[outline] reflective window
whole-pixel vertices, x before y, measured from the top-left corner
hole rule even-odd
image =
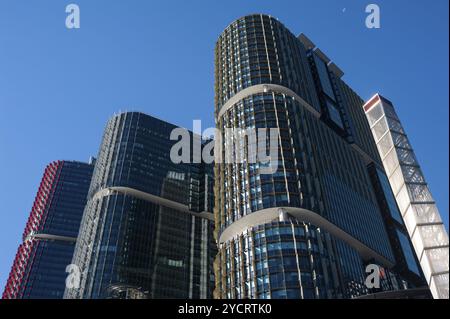
[[[334,93],[329,76],[328,71],[328,69],[324,61],[323,61],[318,57],[314,53],[314,59],[317,69],[319,77],[323,92],[330,98],[334,101],[336,100]]]
[[[403,253],[407,263],[408,269],[417,274],[420,274],[415,258],[415,256],[410,243],[407,236],[401,232],[402,231],[397,230],[397,234],[402,248]]]
[[[330,116],[330,119],[341,128],[344,129],[344,125],[342,121],[341,115],[339,111],[336,106],[331,103],[331,102],[327,100],[326,102],[329,116]]]
[[[395,199],[393,194],[388,180],[385,174],[381,172],[381,171],[377,169],[377,174],[381,185],[383,190],[384,196],[387,202],[391,216],[401,224],[403,224],[403,220],[399,210]]]

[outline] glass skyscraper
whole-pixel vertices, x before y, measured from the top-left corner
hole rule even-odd
[[[58,299],[63,297],[67,275],[66,268],[71,262],[90,183],[94,165],[71,161],[57,161],[49,164],[46,168],[27,223],[23,235],[23,243],[19,246],[3,295],[3,299]]]
[[[391,187],[396,198],[392,197],[392,203],[397,203],[400,210],[397,219],[401,224],[403,220],[406,225],[416,253],[420,260],[420,264],[424,272],[426,279],[435,298],[449,299],[449,242],[448,235],[436,205],[407,136],[392,103],[381,95],[376,94],[363,106],[384,166],[389,179],[383,183]],[[407,239],[401,239],[406,243]]]
[[[255,14],[238,19],[226,28],[217,40],[215,58],[215,116],[221,148],[219,158],[231,158],[231,162],[217,162],[215,168],[215,236],[219,246],[214,265],[216,284],[214,294],[215,298],[353,298],[370,294],[424,287],[426,283],[402,221],[394,223],[398,210],[391,191],[386,185],[386,175],[362,107],[364,102],[341,78],[343,73],[306,35],[295,36],[278,20],[266,15]],[[250,161],[251,150],[256,148],[254,140],[245,139],[242,148],[229,150],[241,141],[238,135],[229,135],[225,133],[229,128],[247,130],[274,128],[278,130],[276,172],[269,174],[265,173],[266,164]],[[373,264],[379,268],[380,286],[366,285],[366,267]]]
[[[212,297],[213,283],[213,261],[216,250],[213,238],[213,192],[212,165],[203,163],[174,163],[170,156],[172,147],[177,141],[170,138],[176,126],[136,111],[116,115],[108,121],[96,163],[72,264],[79,266],[81,273],[80,287],[66,290],[65,298],[206,298]],[[186,130],[193,146],[193,140],[199,137]]]

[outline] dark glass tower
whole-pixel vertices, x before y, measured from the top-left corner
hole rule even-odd
[[[52,299],[62,298],[65,288],[65,282],[67,275],[66,268],[71,262],[90,183],[94,165],[70,161],[57,161],[49,164],[46,168],[23,235],[23,242],[19,247],[3,295],[3,299],[37,299],[41,298]]]
[[[72,263],[79,266],[82,273],[80,289],[66,289],[65,298],[211,298],[214,283],[212,266],[216,248],[213,240],[212,189],[212,166],[201,163],[173,163],[170,157],[171,148],[177,141],[169,139],[176,126],[141,113],[131,112],[119,114],[110,119],[106,127],[95,168],[88,198]],[[194,139],[193,134],[186,130],[189,138]]]
[[[404,245],[398,245],[398,235],[387,229],[392,220],[383,217],[391,210],[398,209],[395,204],[386,205],[386,198],[392,199],[391,189],[377,185],[377,176],[385,183],[386,176],[362,108],[364,101],[341,79],[342,71],[304,35],[296,37],[276,19],[265,15],[251,15],[236,20],[223,31],[216,45],[215,87],[216,93],[215,107],[216,127],[220,130],[222,143],[221,158],[228,158],[225,153],[230,152],[233,163],[215,163],[215,208],[216,236],[220,249],[215,261],[216,279],[215,298],[352,298],[369,294],[424,286],[423,276],[419,267],[406,268],[405,255],[418,264],[408,239]],[[242,150],[229,150],[230,145],[237,145],[236,135],[227,138],[225,131],[230,128],[237,129],[275,128],[279,130],[277,171],[272,174],[263,173],[263,163],[251,161],[247,152],[255,147],[250,139],[244,140]],[[379,265],[381,285],[377,287],[366,286],[366,266],[371,264]]]

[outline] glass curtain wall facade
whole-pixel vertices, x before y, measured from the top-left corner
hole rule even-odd
[[[391,187],[400,211],[397,217],[399,221],[403,220],[410,236],[416,253],[420,260],[420,264],[434,298],[449,298],[449,243],[448,236],[436,205],[406,134],[391,102],[377,93],[364,105],[364,109],[386,171],[389,179],[386,183]],[[403,238],[404,243],[408,240]]]
[[[170,157],[171,147],[177,142],[170,139],[171,132],[178,127],[139,112],[128,112],[114,116],[107,124],[97,160],[73,260],[82,273],[80,287],[66,290],[65,298],[208,298],[212,296],[213,282],[212,264],[216,249],[212,234],[213,230],[212,198],[213,192],[212,166],[204,163],[173,163]]]
[[[65,282],[67,275],[66,268],[71,262],[90,183],[93,170],[93,165],[85,163],[69,161],[58,161],[50,163],[46,168],[25,229],[23,235],[23,242],[19,247],[3,295],[3,299],[62,299],[65,288]]]
[[[381,291],[400,290],[424,285],[422,274],[412,274],[412,281],[395,271],[396,260],[402,256],[391,243],[369,169],[369,164],[375,165],[384,173],[370,130],[361,107],[364,102],[340,79],[342,73],[304,34],[297,38],[277,20],[269,16],[257,14],[240,18],[227,27],[217,41],[215,55],[215,109],[216,127],[220,132],[221,154],[216,154],[216,158],[228,158],[226,153],[231,154],[232,162],[215,162],[215,234],[219,250],[214,264],[216,277],[215,298],[351,298]],[[245,138],[242,150],[229,150],[239,137],[226,135],[226,129],[245,129],[274,128],[279,130],[277,171],[272,174],[262,173],[263,163],[251,161],[248,150],[255,148],[254,141]],[[381,287],[375,290],[365,285],[365,268],[369,263],[381,266]]]

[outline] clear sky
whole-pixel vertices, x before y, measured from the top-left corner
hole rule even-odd
[[[237,18],[252,13],[265,13],[276,17],[295,34],[305,33],[345,72],[344,79],[364,100],[379,92],[395,104],[448,229],[449,141],[449,83],[448,0],[419,1],[393,0],[291,1],[239,0],[205,1],[71,0],[44,0],[38,1],[0,0],[0,288],[2,292],[44,169],[49,162],[60,159],[87,161],[90,155],[96,155],[107,118],[120,110],[138,110],[191,129],[193,119],[201,119],[205,128],[213,125],[214,95],[214,46],[217,38],[226,26]],[[81,29],[68,31],[65,26],[65,6],[72,2],[78,4],[81,11]],[[381,29],[365,28],[365,6],[374,2],[381,7]]]

